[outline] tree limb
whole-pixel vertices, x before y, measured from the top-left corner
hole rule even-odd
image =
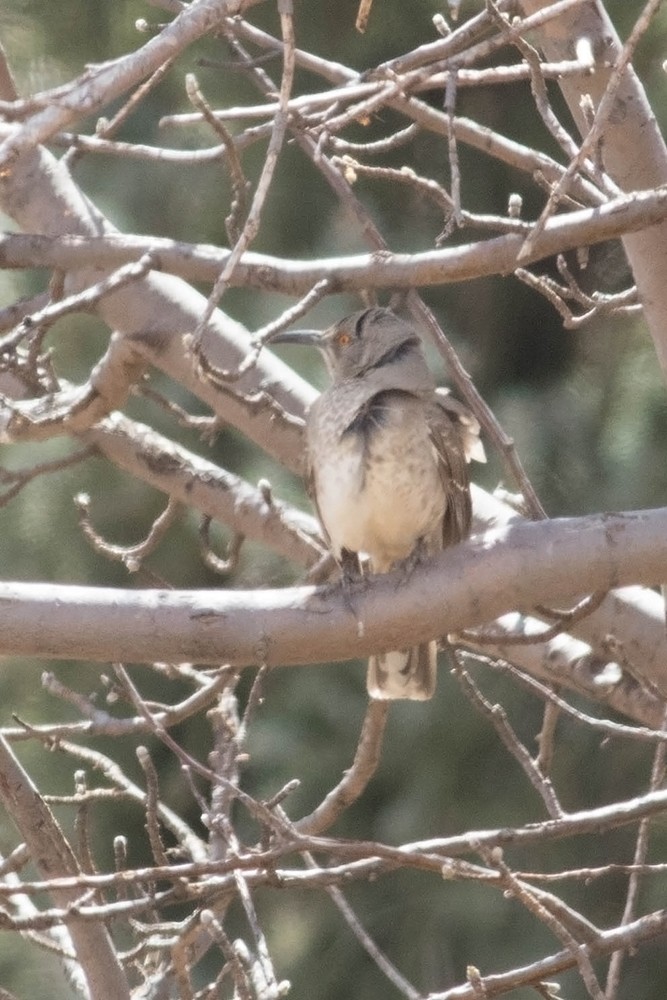
[[[79,872],[78,863],[55,818],[4,738],[0,735],[0,799],[23,837],[43,879],[76,876]],[[52,894],[56,904],[71,912],[65,919],[77,957],[88,985],[90,1000],[130,1000],[129,988],[107,929],[102,923],[86,924],[76,919],[77,907],[86,899],[78,889],[55,889]]]
[[[571,600],[576,592],[604,589],[640,581],[649,586],[664,575],[667,509],[514,524],[472,539],[435,557],[408,580],[396,574],[371,580],[352,596],[355,614],[336,590],[307,587],[277,590],[219,592],[149,590],[144,592],[38,584],[0,583],[0,644],[6,653],[81,659],[147,661],[153,660],[283,664],[311,663],[360,656],[423,641],[481,623],[518,607]],[[659,686],[666,685],[665,662],[653,664],[650,679]]]
[[[667,148],[643,88],[632,67],[626,67],[616,87],[612,104],[604,122],[604,134],[601,149],[605,168],[622,190],[627,191],[660,186],[667,183]],[[586,1],[537,30],[539,43],[549,59],[559,59],[570,52],[579,38],[588,38],[595,54],[595,72],[587,79],[586,88],[595,109],[601,104],[622,53],[622,46],[615,29],[602,3],[597,0]],[[667,289],[661,264],[667,243],[667,221],[663,220],[640,235],[627,234],[622,239],[644,307],[644,313],[664,375],[667,377],[667,338],[665,334],[664,317],[667,310]],[[581,86],[563,78],[560,87],[582,135],[587,136],[589,126],[581,106]],[[551,0],[520,0],[525,13],[532,13],[549,6]]]
[[[402,288],[421,287],[511,273],[519,266],[519,255],[530,226],[525,222],[517,222],[517,232],[445,249],[424,251],[412,254],[362,254],[310,260],[285,259],[247,252],[236,266],[229,284],[298,296],[305,294],[318,282],[330,278],[332,291],[356,291],[366,288]],[[140,259],[144,253],[155,253],[162,270],[191,281],[213,282],[225,264],[231,251],[208,245],[187,244],[163,238],[120,235],[87,238],[74,236],[55,238],[29,234],[3,234],[0,238],[0,264],[7,268],[48,267],[81,268],[92,261],[99,267],[109,268]],[[550,218],[522,265],[542,260],[562,252],[608,240],[657,225],[667,217],[667,188],[660,187],[617,197],[600,206],[570,212]]]

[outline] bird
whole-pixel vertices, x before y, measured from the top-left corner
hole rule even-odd
[[[317,398],[306,414],[308,489],[333,555],[348,579],[363,561],[375,575],[403,567],[409,573],[420,560],[464,539],[470,534],[472,517],[468,461],[472,458],[484,460],[478,422],[466,407],[437,386],[425,359],[417,329],[385,307],[370,307],[349,315],[325,330],[291,330],[272,337],[272,343],[314,345],[322,352],[331,378],[330,384]],[[436,641],[431,641],[403,650],[383,652],[370,657],[366,686],[371,698],[425,700],[433,696],[436,683]]]

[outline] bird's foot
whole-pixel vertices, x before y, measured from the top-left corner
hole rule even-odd
[[[353,599],[355,594],[365,589],[367,585],[367,579],[364,575],[360,560],[357,554],[343,548],[340,558],[341,574],[341,587],[344,601],[350,612],[356,616],[356,612]]]
[[[356,614],[353,602],[354,595],[365,589],[368,582],[357,554],[344,549],[335,563],[340,571],[340,576],[336,575],[336,579],[325,581],[316,577],[311,582],[320,583],[323,594],[329,596],[341,591],[346,606],[352,613]],[[331,561],[335,557],[331,556]]]
[[[408,583],[417,567],[427,559],[429,555],[425,539],[420,536],[411,552],[405,559],[398,561],[395,567],[399,572],[398,586],[402,586]]]

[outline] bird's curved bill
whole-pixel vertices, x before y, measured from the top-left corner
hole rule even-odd
[[[269,346],[280,343],[302,345],[320,346],[323,333],[321,330],[293,330],[279,333],[270,339]]]

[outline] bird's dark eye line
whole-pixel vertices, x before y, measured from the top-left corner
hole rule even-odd
[[[386,308],[374,306],[367,309],[359,314],[355,323],[354,329],[354,333],[357,338],[360,338],[366,326],[374,320],[379,320],[385,314],[389,312]]]
[[[419,339],[416,337],[412,338],[408,338],[392,348],[379,358],[375,363],[364,370],[363,374],[372,369],[382,367],[400,360],[406,356],[409,352],[420,345]]]
[[[356,324],[355,322],[354,333],[358,339],[361,335],[364,323],[367,317],[372,310],[369,309],[361,313],[357,319]]]

